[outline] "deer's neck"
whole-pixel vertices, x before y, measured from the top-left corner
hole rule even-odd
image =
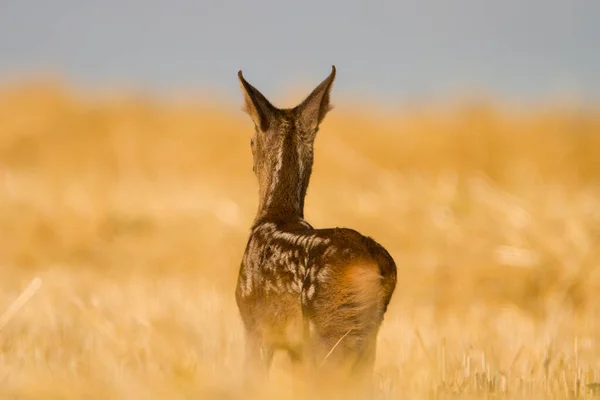
[[[308,154],[305,149],[297,145],[292,135],[288,135],[284,140],[283,145],[277,155],[276,161],[274,166],[260,191],[259,208],[255,222],[266,220],[288,221],[302,219],[304,218],[304,202],[312,168],[312,154]]]

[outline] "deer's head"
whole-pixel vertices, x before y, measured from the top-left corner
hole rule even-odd
[[[331,74],[313,90],[307,98],[294,108],[288,109],[280,109],[272,105],[263,94],[245,80],[240,70],[238,75],[245,100],[245,111],[251,118],[255,126],[255,132],[250,142],[253,156],[253,169],[258,179],[261,206],[263,210],[272,206],[277,202],[277,206],[293,212],[302,212],[304,200],[313,162],[313,145],[318,128],[327,113],[331,109],[329,95],[336,73],[334,65]]]

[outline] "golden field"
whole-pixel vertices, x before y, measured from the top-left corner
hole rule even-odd
[[[198,100],[160,101],[133,95],[87,96],[53,83],[5,86],[0,89],[0,397],[28,399],[122,398],[131,399],[177,398],[246,399],[242,387],[243,334],[233,294],[237,272],[257,203],[257,188],[251,166],[251,120],[240,111],[241,102],[223,103]],[[600,392],[600,113],[568,106],[507,107],[484,100],[425,106],[407,106],[383,112],[372,105],[365,107],[336,98],[332,93],[335,109],[328,115],[317,136],[314,172],[308,192],[306,218],[316,227],[347,226],[373,237],[389,249],[399,268],[399,282],[380,334],[375,382],[379,398],[493,397],[524,398],[591,398]],[[286,358],[276,358],[270,385],[260,398],[293,398]],[[32,281],[37,285],[30,298],[18,298]]]

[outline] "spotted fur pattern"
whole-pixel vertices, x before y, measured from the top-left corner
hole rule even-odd
[[[347,365],[352,369],[370,372],[374,361],[376,336],[396,285],[396,266],[388,252],[372,239],[348,228],[315,229],[304,220],[303,207],[313,163],[313,145],[318,126],[329,109],[329,92],[335,76],[335,66],[331,75],[316,88],[303,103],[292,109],[277,109],[239,74],[240,81],[246,100],[246,110],[255,123],[256,129],[251,143],[254,160],[254,171],[259,181],[259,207],[241,264],[236,291],[236,299],[246,331],[247,359],[255,369],[257,364],[268,369],[274,350],[286,350],[294,360],[312,361],[313,365],[322,365],[325,361],[334,366]]]

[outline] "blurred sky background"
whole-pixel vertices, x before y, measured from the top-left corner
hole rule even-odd
[[[600,0],[408,1],[305,0],[299,1],[205,1],[107,0],[94,2],[75,0],[1,0],[0,5],[0,83],[40,76],[59,76],[74,85],[102,88],[129,88],[164,94],[210,90],[238,100],[239,90],[236,74],[242,68],[247,79],[270,97],[307,85],[316,85],[329,73],[332,63],[339,67],[336,93],[395,102],[415,99],[446,98],[458,93],[477,92],[512,101],[527,101],[568,96],[582,102],[597,102],[600,96]]]

